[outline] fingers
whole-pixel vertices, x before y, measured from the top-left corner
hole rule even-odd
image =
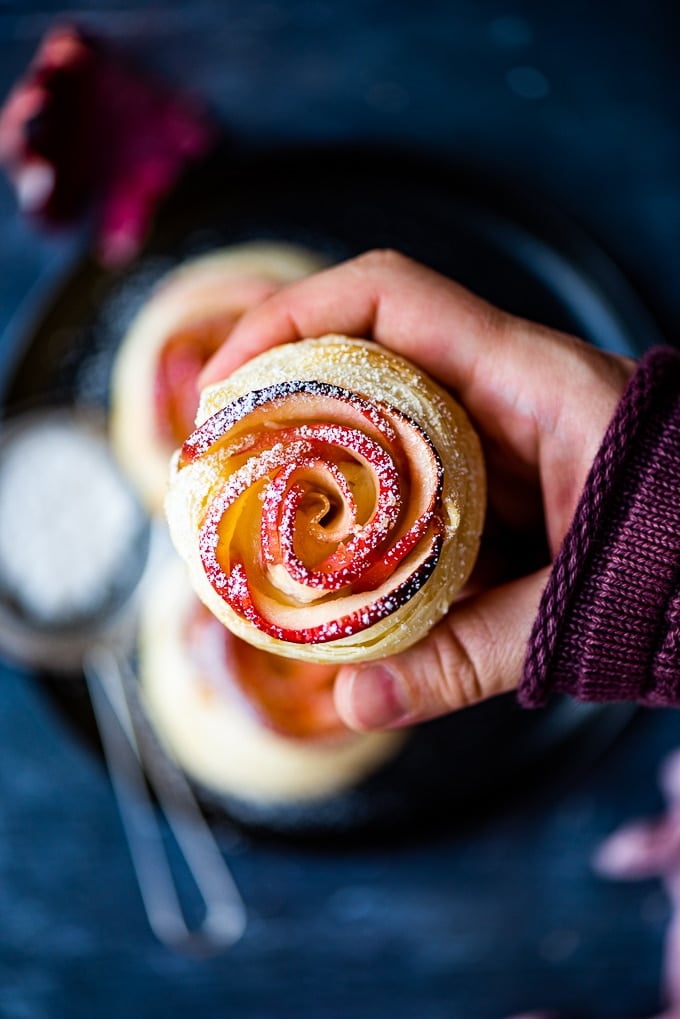
[[[278,344],[332,332],[371,338],[409,359],[455,392],[480,431],[489,467],[489,497],[500,511],[499,496],[506,490],[526,507],[526,491],[540,492],[549,546],[554,554],[566,532],[593,457],[633,367],[632,362],[606,354],[577,339],[510,316],[437,273],[401,255],[390,251],[369,253],[287,287],[246,314],[205,369],[200,382],[205,385],[225,377],[245,361]],[[420,722],[515,688],[520,678],[527,643],[547,576],[547,569],[456,603],[446,620],[415,648],[391,660],[339,671],[335,689],[336,707],[347,724],[358,730],[389,728]]]
[[[338,674],[335,689],[336,707],[346,724],[359,731],[393,728],[414,724],[473,704],[517,687],[521,674],[526,648],[548,573],[545,569],[454,605],[448,616],[425,640],[401,655],[357,667],[345,667]]]
[[[202,386],[224,378],[243,362],[275,345],[330,332],[372,338],[417,361],[425,369],[455,388],[462,389],[471,375],[483,349],[498,341],[504,318],[502,313],[455,283],[394,251],[372,252],[305,279],[283,290],[244,316],[231,333],[228,340],[208,364],[201,378]]]
[[[199,378],[201,387],[224,378],[245,361],[278,344],[332,332],[371,338],[413,361],[455,393],[491,441],[500,444],[503,457],[510,454],[529,466],[538,463],[541,436],[559,432],[560,416],[573,420],[579,413],[569,409],[563,414],[566,378],[573,380],[572,393],[582,394],[586,408],[596,402],[600,367],[592,363],[597,355],[588,344],[506,314],[454,282],[394,251],[374,251],[288,286],[245,314]]]

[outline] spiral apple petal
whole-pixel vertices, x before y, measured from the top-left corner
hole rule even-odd
[[[204,395],[201,422],[184,443],[173,464],[167,511],[175,544],[188,563],[195,589],[220,620],[242,638],[280,654],[328,662],[376,657],[413,642],[443,614],[471,569],[483,520],[484,480],[479,444],[462,409],[442,390],[406,362],[368,342],[330,337],[271,350]],[[320,351],[319,377],[313,377],[312,351]],[[248,387],[250,370],[260,385]]]

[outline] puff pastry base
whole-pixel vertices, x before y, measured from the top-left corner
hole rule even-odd
[[[166,510],[173,542],[187,564],[194,589],[211,611],[237,636],[267,651],[309,661],[335,663],[374,659],[398,652],[420,640],[445,613],[468,577],[476,559],[485,512],[485,472],[479,440],[464,410],[437,384],[404,359],[368,341],[332,335],[273,348],[202,394],[196,429],[173,460]]]
[[[187,625],[196,607],[196,598],[188,582],[183,564],[173,556],[163,565],[146,594],[142,608],[139,641],[139,671],[143,702],[151,723],[167,752],[185,772],[213,792],[252,803],[278,805],[325,800],[353,786],[386,764],[399,751],[407,737],[405,733],[359,735],[348,732],[331,740],[297,740],[284,737],[265,727],[224,673],[224,664],[216,661],[212,674],[204,654],[197,658],[186,641]]]

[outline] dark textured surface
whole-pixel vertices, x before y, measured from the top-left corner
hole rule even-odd
[[[0,1015],[18,1019],[142,1016],[332,1017],[353,1016],[495,1019],[527,1007],[551,1007],[575,1017],[639,1017],[657,1010],[661,945],[668,911],[658,884],[611,885],[592,875],[589,858],[603,836],[624,819],[660,808],[655,778],[660,759],[680,738],[680,722],[672,711],[642,712],[605,756],[580,769],[577,754],[565,760],[562,775],[527,785],[526,794],[438,838],[383,848],[324,851],[225,837],[233,869],[250,909],[249,932],[229,956],[209,962],[177,959],[155,944],[146,926],[108,785],[98,762],[79,742],[29,676],[5,668],[0,676]],[[247,143],[372,139],[417,146],[526,183],[576,216],[626,269],[671,339],[680,323],[677,251],[680,217],[677,15],[671,4],[634,2],[597,5],[581,3],[402,3],[250,2],[223,4],[81,4],[84,18],[178,81],[192,84]],[[5,183],[0,186],[0,314],[3,325],[12,319],[36,280],[69,257],[68,242],[39,239],[18,220]],[[58,4],[0,5],[0,92],[24,66]],[[8,334],[1,355],[6,361],[15,332]]]

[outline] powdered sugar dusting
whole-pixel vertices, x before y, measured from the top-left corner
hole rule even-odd
[[[122,481],[108,455],[103,438],[62,418],[45,417],[18,431],[6,444],[0,459],[0,577],[5,590],[27,616],[41,625],[67,624],[98,612],[110,597],[126,567],[134,537],[139,533],[142,516],[137,503]]]

